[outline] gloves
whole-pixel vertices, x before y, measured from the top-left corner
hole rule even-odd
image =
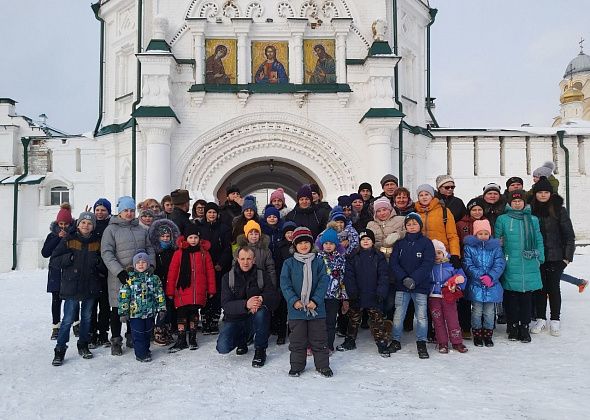
[[[397,242],[400,236],[400,234],[396,232],[389,234],[384,240],[385,244],[389,245],[393,245],[396,241]]]
[[[157,318],[157,322],[161,322],[165,319],[166,315],[166,311],[161,311],[160,313],[159,311]]]
[[[125,315],[124,316],[120,316],[119,318],[121,323],[124,324],[122,323],[127,323],[129,321],[129,317]]]
[[[490,276],[486,274],[486,275],[481,276],[480,279],[482,283],[484,286],[489,288],[493,286],[493,282]]]
[[[118,273],[117,277],[119,280],[123,285],[126,284],[129,278],[128,272],[125,270],[124,270],[119,273]]]
[[[451,255],[449,261],[455,269],[459,269],[462,267],[460,257],[456,255]]]
[[[412,290],[415,288],[415,282],[413,278],[409,277],[405,277],[402,282],[402,283],[407,289]]]

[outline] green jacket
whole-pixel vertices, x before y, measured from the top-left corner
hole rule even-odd
[[[506,267],[501,280],[502,285],[505,290],[523,292],[537,290],[542,288],[542,284],[540,272],[540,266],[544,261],[544,246],[538,218],[531,215],[531,207],[527,205],[524,210],[514,210],[507,204],[504,214],[500,215],[496,221],[494,234],[496,238],[501,239],[503,244],[503,249],[506,260]],[[531,216],[535,248],[538,254],[537,258],[527,259],[523,257],[524,243],[524,221],[509,216],[512,214],[519,214],[525,213]]]
[[[166,310],[165,295],[163,291],[161,282],[158,276],[147,272],[140,273],[136,271],[130,271],[127,283],[121,286],[118,299],[118,311],[119,315],[131,318],[146,318],[155,317],[157,313]]]

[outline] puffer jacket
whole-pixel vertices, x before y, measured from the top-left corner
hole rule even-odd
[[[318,256],[322,258],[326,267],[327,272],[330,278],[330,281],[325,298],[327,299],[348,300],[348,296],[345,287],[344,279],[346,262],[346,257],[337,251],[330,253],[319,251]]]
[[[465,237],[464,241],[465,245],[464,250],[463,266],[464,270],[467,274],[467,281],[466,298],[472,302],[495,303],[503,302],[503,289],[500,282],[506,263],[500,240],[492,238],[484,241],[471,235]],[[486,274],[491,277],[493,283],[493,287],[487,287],[482,284],[480,277]]]
[[[335,230],[337,234],[339,240],[339,244],[337,244],[337,248],[338,252],[347,256],[351,255],[357,251],[359,247],[359,236],[357,232],[349,221],[346,224],[345,228],[341,231],[338,230],[338,224],[332,221],[327,224],[326,229],[319,234],[314,244],[317,249],[321,251],[322,250],[321,239],[325,231],[331,228]],[[348,245],[346,248],[343,244],[344,241],[348,241]]]
[[[506,261],[506,265],[501,282],[505,290],[521,292],[532,291],[537,290],[542,288],[540,269],[540,265],[545,261],[543,240],[538,219],[537,217],[531,215],[532,223],[532,227],[537,257],[530,259],[523,258],[524,242],[524,221],[511,217],[512,214],[520,213],[531,214],[530,206],[527,205],[524,210],[515,210],[506,204],[505,213],[499,216],[495,225],[495,234],[496,238],[501,239],[503,244],[503,249]]]
[[[258,268],[263,270],[269,277],[273,285],[277,286],[277,275],[272,254],[269,248],[270,238],[266,235],[262,234],[259,241],[255,244],[249,244],[246,236],[242,234],[243,235],[238,236],[237,241],[238,248],[236,248],[234,255],[236,259],[239,248],[243,246],[248,246],[253,249],[255,256],[255,262]]]
[[[132,258],[141,250],[146,251],[150,258],[150,264],[155,266],[155,254],[154,249],[149,239],[148,231],[140,226],[138,219],[127,221],[119,217],[111,217],[109,225],[105,230],[102,236],[101,243],[101,256],[108,270],[108,290],[109,304],[113,307],[118,306],[118,297],[121,284],[117,276],[121,272],[132,266]]]
[[[60,295],[61,299],[74,299],[80,301],[92,297],[98,297],[101,291],[103,279],[106,277],[107,272],[100,255],[100,239],[93,232],[89,237],[85,237],[76,232],[74,232],[63,238],[53,252],[52,256],[54,267],[59,268],[61,272]]]
[[[561,261],[565,259],[569,261],[573,261],[575,248],[575,235],[570,217],[567,211],[563,206],[564,199],[557,194],[553,194],[548,202],[542,203],[533,198],[531,204],[532,214],[538,217],[544,245],[545,255],[545,261],[550,262]]]
[[[344,280],[349,299],[358,300],[360,308],[375,308],[381,310],[383,305],[379,304],[377,300],[378,297],[385,301],[389,291],[389,270],[384,254],[372,248],[367,250],[361,248],[359,251],[347,259]]]
[[[428,294],[431,290],[432,278],[432,268],[434,264],[435,256],[434,246],[431,240],[426,237],[420,232],[416,233],[407,233],[406,236],[395,244],[389,263],[390,270],[393,274],[396,290],[401,292]],[[406,288],[403,284],[403,279],[407,277],[413,278],[416,287],[412,290]]]
[[[309,208],[301,209],[298,204],[286,217],[286,221],[292,221],[298,226],[304,226],[310,229],[314,240],[326,227],[327,223],[329,220],[329,211],[325,208],[320,209],[315,205],[312,204]]]
[[[463,269],[455,269],[447,260],[440,263],[435,262],[432,271],[432,287],[430,292],[430,296],[435,297],[443,297],[442,290],[446,282],[452,277],[458,275],[464,277],[465,281],[456,285],[461,290],[465,289],[467,279]]]
[[[163,289],[165,290],[167,282],[167,276],[170,264],[174,253],[176,249],[176,243],[181,234],[175,223],[167,219],[160,219],[153,222],[149,229],[148,233],[149,239],[155,251],[155,257],[156,261],[154,273],[157,275],[160,280]],[[163,249],[159,239],[159,228],[163,226],[167,227],[171,232],[171,241],[167,248]]]
[[[404,217],[402,216],[398,216],[392,211],[391,215],[387,220],[383,221],[378,220],[376,217],[367,224],[367,228],[373,232],[375,236],[375,248],[384,254],[388,261],[396,242],[405,236]],[[395,236],[394,240],[388,239],[388,237],[393,234]]]
[[[168,279],[165,294],[170,298],[174,298],[174,303],[176,308],[188,305],[199,305],[203,306],[206,304],[207,294],[214,295],[216,291],[215,272],[211,257],[208,251],[210,248],[210,243],[204,239],[199,240],[199,251],[189,253],[190,257],[191,277],[190,286],[184,289],[177,287],[180,274],[183,251],[190,246],[182,236],[177,243],[178,247],[173,256],[168,273]]]
[[[143,272],[138,272],[132,269],[129,273],[129,279],[126,284],[121,286],[119,294],[118,312],[120,316],[126,316],[130,318],[137,318],[144,319],[156,316],[157,313],[166,310],[165,298],[161,282],[158,276],[154,274],[150,275],[147,271]]]
[[[420,216],[423,222],[423,227],[422,232],[431,240],[436,239],[442,242],[450,255],[460,256],[460,246],[454,217],[451,211],[447,209],[447,220],[445,225],[444,220],[444,212],[442,206],[437,198],[433,198],[429,205],[425,208],[418,204],[416,206],[416,211]]]
[[[52,254],[56,248],[60,243],[62,239],[58,236],[61,229],[55,221],[50,224],[50,232],[47,236],[41,251],[42,256],[45,258],[49,258],[48,270],[47,293],[60,292],[61,270],[55,263]],[[71,231],[68,227],[67,231]]]

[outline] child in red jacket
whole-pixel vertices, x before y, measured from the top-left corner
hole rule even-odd
[[[178,338],[175,344],[169,349],[170,354],[177,352],[188,347],[192,350],[196,350],[198,346],[196,338],[196,330],[199,319],[199,309],[205,306],[206,300],[216,293],[215,272],[211,257],[209,253],[210,243],[206,240],[201,240],[198,225],[190,224],[183,232],[184,236],[178,239],[178,248],[173,255],[167,278],[166,294],[169,298],[173,298],[177,313]],[[186,330],[187,322],[189,329],[189,341],[187,346]]]

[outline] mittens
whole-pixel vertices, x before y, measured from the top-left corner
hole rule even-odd
[[[487,274],[480,277],[480,279],[484,286],[489,288],[493,286],[493,282],[492,278],[488,275]]]
[[[402,282],[402,283],[407,289],[412,290],[415,288],[415,282],[413,278],[409,277],[405,277]]]
[[[389,245],[393,245],[396,241],[397,242],[400,236],[400,234],[395,232],[390,234],[384,239],[385,244]]]
[[[118,273],[117,277],[122,284],[125,285],[127,282],[129,278],[128,272],[125,270],[124,270],[119,273]]]
[[[460,257],[456,255],[451,255],[449,259],[449,261],[455,269],[458,269],[462,267]]]

